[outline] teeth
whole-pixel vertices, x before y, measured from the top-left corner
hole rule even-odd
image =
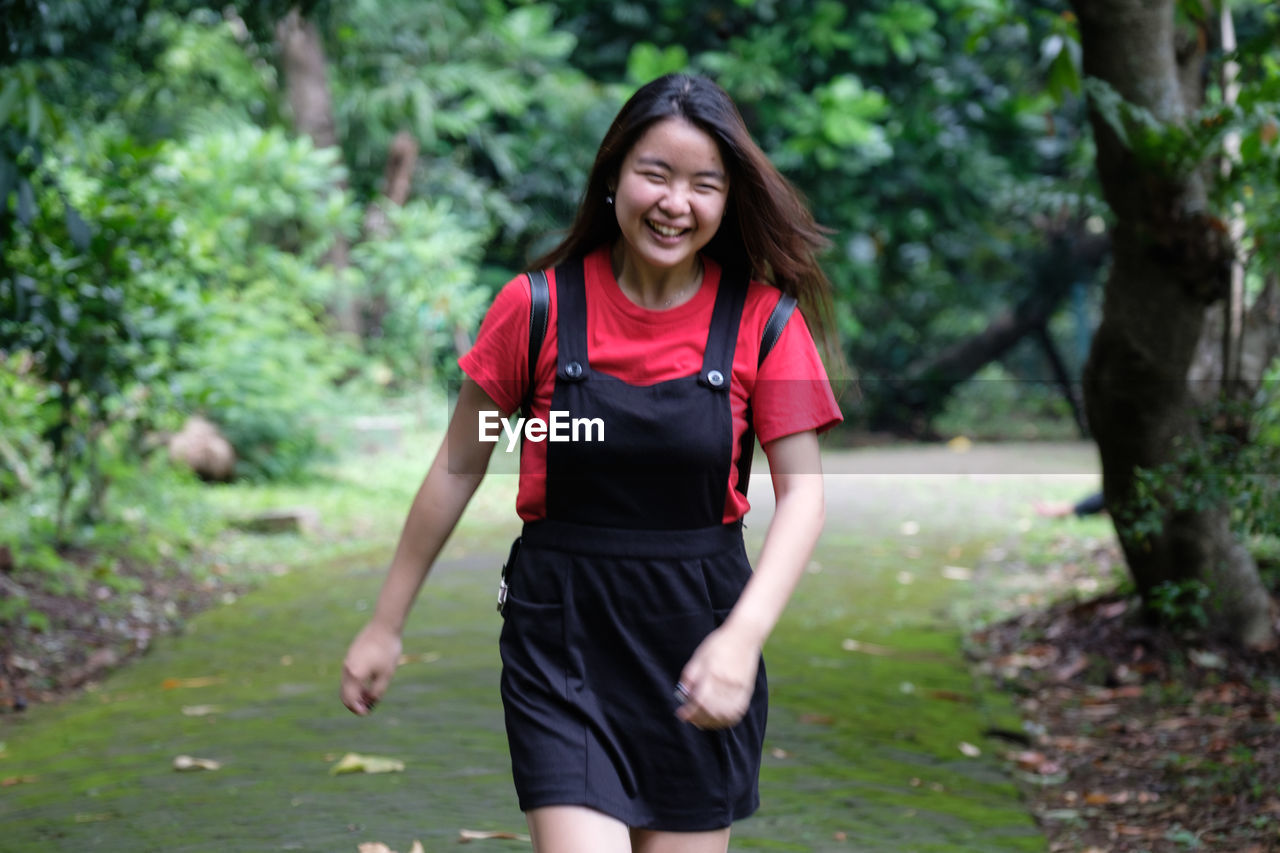
[[[673,237],[683,233],[684,229],[665,226],[659,224],[651,221],[647,221],[648,226],[662,236]]]

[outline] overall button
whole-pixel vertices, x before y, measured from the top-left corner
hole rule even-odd
[[[724,376],[720,371],[712,369],[707,375],[707,380],[710,385],[717,388],[723,385],[724,381]]]
[[[570,378],[577,378],[581,376],[583,371],[582,365],[576,361],[570,361],[565,367],[566,376]]]

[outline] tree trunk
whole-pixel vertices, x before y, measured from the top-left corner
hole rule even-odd
[[[296,130],[309,136],[317,149],[337,146],[336,129],[327,77],[327,62],[318,28],[294,7],[277,25],[276,33],[280,51],[282,72],[285,79],[287,95]],[[341,331],[359,335],[360,329],[357,302],[350,294],[340,293],[333,310],[335,323]],[[328,254],[328,261],[337,271],[348,267],[349,248],[344,235],[335,232],[333,245]]]
[[[418,146],[416,139],[408,131],[400,130],[390,144],[384,175],[383,197],[372,202],[367,206],[363,222],[363,235],[366,240],[385,240],[391,236],[391,224],[388,212],[388,205],[402,207],[407,201],[411,186],[412,176],[417,164]],[[389,305],[385,294],[380,291],[370,295],[359,309],[362,332],[367,341],[381,336]]]
[[[1226,295],[1230,280],[1231,248],[1220,223],[1206,212],[1205,174],[1173,174],[1136,157],[1094,107],[1090,111],[1103,192],[1117,220],[1112,233],[1113,264],[1105,287],[1103,314],[1083,375],[1088,422],[1100,449],[1106,505],[1110,508],[1131,573],[1144,600],[1163,582],[1201,581],[1212,591],[1207,603],[1213,631],[1250,647],[1273,641],[1269,599],[1250,554],[1230,531],[1227,506],[1187,511],[1164,510],[1159,529],[1141,536],[1127,508],[1135,497],[1135,468],[1150,469],[1173,461],[1202,442],[1187,379],[1208,306]],[[1180,123],[1203,96],[1204,38],[1178,39],[1174,22],[1175,0],[1071,0],[1080,22],[1085,75],[1107,82],[1125,101],[1146,109],[1160,122]]]

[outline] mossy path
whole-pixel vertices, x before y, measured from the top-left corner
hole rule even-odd
[[[420,838],[428,851],[453,848],[461,829],[524,831],[512,792],[498,697],[497,617],[491,606],[496,570],[515,525],[485,517],[469,522],[435,572],[405,636],[408,656],[388,698],[370,720],[350,716],[335,698],[340,659],[377,589],[387,548],[303,567],[193,621],[184,635],[160,641],[149,655],[74,700],[0,720],[0,779],[20,782],[0,789],[0,851],[354,851],[359,842],[381,841],[402,852]],[[973,679],[962,656],[957,608],[976,593],[956,570],[1027,527],[1031,499],[1074,497],[1090,487],[1091,457],[1084,448],[1064,448],[1060,457],[1021,448],[970,459],[972,474],[938,474],[959,457],[944,450],[832,454],[829,459],[829,521],[821,548],[767,651],[772,695],[760,813],[735,827],[734,849],[820,851],[1038,851],[1046,846],[983,731],[991,726],[1018,727],[1007,701]],[[347,751],[398,758],[407,765],[401,773],[329,775],[329,767]],[[748,550],[756,551],[767,520],[767,477],[752,488],[758,504],[749,521]],[[221,762],[218,771],[175,772],[172,760],[182,754]],[[482,849],[522,849],[519,841],[482,841]],[[961,751],[961,743],[982,749],[976,758]],[[1024,476],[994,476],[993,465]]]

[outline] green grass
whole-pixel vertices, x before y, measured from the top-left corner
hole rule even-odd
[[[389,697],[370,720],[350,716],[335,696],[342,653],[369,610],[407,503],[435,448],[427,436],[413,436],[375,458],[349,459],[323,480],[306,486],[212,489],[215,511],[229,514],[270,507],[307,504],[321,513],[322,531],[310,536],[272,537],[227,534],[218,558],[250,574],[279,574],[238,600],[191,620],[184,635],[158,641],[149,655],[71,701],[0,719],[0,778],[36,777],[0,791],[0,851],[69,850],[158,851],[355,850],[358,842],[380,840],[403,852],[416,837],[430,850],[452,849],[460,829],[523,830],[511,783],[497,690],[499,620],[492,603],[498,565],[515,530],[513,475],[490,476],[429,584],[406,633],[406,653],[427,657],[401,668]],[[772,698],[759,813],[735,827],[733,849],[823,851],[1041,851],[1046,845],[982,730],[1018,726],[1007,700],[973,678],[962,656],[957,606],[974,595],[973,585],[944,579],[940,566],[972,564],[987,548],[1018,534],[1026,501],[1073,485],[953,478],[930,482],[900,478],[847,481],[834,476],[827,536],[766,651]],[[403,774],[330,776],[328,766],[348,750],[403,759]],[[170,766],[179,753],[221,761],[218,771],[177,773]],[[216,679],[205,687],[166,687],[166,679]],[[220,710],[207,716],[185,716],[182,707],[213,704]],[[759,547],[764,522],[749,525],[749,551]],[[960,752],[962,741],[983,750],[976,759]],[[921,528],[908,536],[901,525],[914,519]]]

